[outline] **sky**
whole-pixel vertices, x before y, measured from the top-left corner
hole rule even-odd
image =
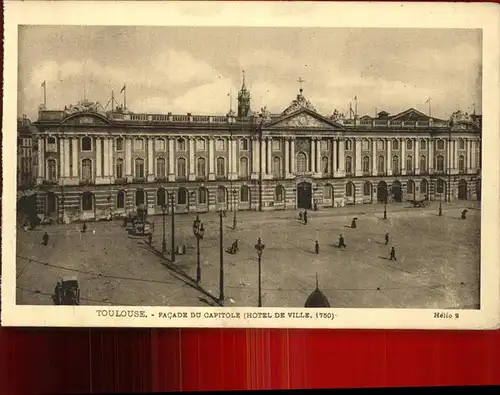
[[[118,102],[123,102],[122,85],[127,85],[127,107],[134,112],[187,114],[226,114],[231,106],[234,111],[237,107],[237,93],[241,86],[243,69],[252,98],[251,107],[256,112],[265,106],[273,113],[281,113],[296,97],[299,87],[298,78],[303,79],[304,95],[322,116],[330,116],[336,108],[345,114],[356,96],[359,116],[384,110],[394,114],[412,107],[428,114],[427,97],[431,98],[432,116],[446,119],[457,109],[469,111],[475,103],[476,113],[481,113],[481,94],[482,38],[480,30],[452,29],[349,28],[173,27],[75,26],[19,26],[19,49],[18,112],[36,120],[38,105],[43,102],[42,82],[46,80],[48,109],[60,109],[85,98],[105,105],[110,101],[112,89]]]

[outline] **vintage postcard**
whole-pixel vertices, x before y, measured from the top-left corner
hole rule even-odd
[[[2,322],[4,326],[321,328],[494,329],[499,322],[499,147],[499,13],[494,4],[337,3],[113,2],[7,2],[5,8],[3,125],[2,268]]]

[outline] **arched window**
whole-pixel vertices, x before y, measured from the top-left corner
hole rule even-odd
[[[165,140],[161,138],[157,138],[155,142],[156,147],[154,148],[158,151],[165,151],[166,147]]]
[[[178,192],[177,193],[177,204],[180,205],[186,205],[188,202],[188,191],[184,188],[179,188]]]
[[[380,139],[378,139],[377,142],[377,150],[382,151],[385,149],[385,144],[384,140]]]
[[[440,194],[444,193],[445,189],[445,183],[442,179],[438,179],[437,182],[437,190],[436,192]]]
[[[200,177],[204,177],[206,174],[206,163],[205,158],[200,157],[200,158],[197,159],[197,175]]]
[[[225,140],[224,140],[220,138],[218,139],[217,139],[215,143],[215,147],[216,151],[225,151]]]
[[[429,193],[428,192],[428,184],[427,180],[423,179],[421,182],[420,187],[422,195],[423,194]]]
[[[385,172],[385,160],[384,156],[380,155],[377,159],[377,172],[381,174]]]
[[[218,157],[216,163],[216,175],[221,177],[225,175],[225,159],[221,157]]]
[[[437,149],[440,150],[444,150],[445,147],[444,140],[440,139],[438,140],[437,141]]]
[[[420,149],[425,150],[427,149],[427,141],[425,139],[421,139],[420,142]]]
[[[93,176],[92,169],[92,160],[87,158],[82,160],[82,180],[88,181],[92,180]]]
[[[135,194],[135,202],[136,206],[144,205],[146,201],[146,194],[144,190],[140,189],[138,189]]]
[[[409,140],[406,140],[406,149],[409,150],[413,150],[413,141],[411,139],[407,139]]]
[[[144,150],[144,140],[141,138],[136,138],[134,142],[134,146],[135,150]]]
[[[83,137],[81,141],[81,145],[82,151],[92,151],[92,140],[90,137],[86,136],[84,137]]]
[[[372,187],[371,183],[367,181],[367,182],[364,183],[363,188],[363,192],[364,196],[371,196],[372,192]]]
[[[440,155],[439,154],[436,158],[436,170],[439,171],[444,171],[444,156]]]
[[[393,156],[392,161],[392,166],[393,174],[398,174],[399,172],[399,160],[398,156]]]
[[[458,159],[458,165],[460,173],[465,171],[465,159],[464,155],[460,155]]]
[[[119,191],[116,196],[116,208],[119,209],[124,209],[125,207],[125,199],[126,195],[124,191]]]
[[[427,159],[425,155],[421,155],[420,158],[420,164],[419,162],[420,167],[420,171],[422,172],[426,172],[427,170]]]
[[[208,192],[206,188],[202,187],[198,189],[198,204],[207,204],[208,200]]]
[[[123,137],[122,139],[121,137],[116,139],[116,151],[123,151]]]
[[[47,180],[52,181],[56,181],[57,179],[57,167],[56,160],[54,159],[48,159],[47,162]]]
[[[279,185],[277,185],[275,189],[275,202],[277,202],[279,203],[284,201],[285,195],[285,190],[283,186]]]
[[[352,158],[349,156],[348,155],[345,159],[345,171],[347,174],[351,174],[352,172]]]
[[[118,158],[116,161],[116,174],[115,172],[116,178],[122,179],[120,178],[124,178],[123,169],[123,160],[122,158]]]
[[[144,178],[144,160],[141,158],[136,158],[135,161],[135,177],[138,178]]]
[[[354,195],[354,184],[350,182],[349,181],[346,185],[346,196],[349,197],[353,197]]]
[[[239,168],[239,172],[240,178],[244,178],[243,179],[248,177],[249,169],[248,162],[248,158],[244,157],[241,157],[240,159]]]
[[[185,178],[186,176],[186,162],[185,158],[178,158],[177,161],[177,177],[181,178]]]
[[[160,187],[157,191],[157,206],[164,206],[166,203],[166,193],[165,189],[161,188]]]
[[[460,150],[464,150],[465,148],[465,140],[463,139],[459,139],[459,148]]]
[[[399,141],[397,139],[393,139],[392,142],[392,149],[395,150],[399,150]]]
[[[326,199],[332,199],[333,197],[333,187],[329,184],[325,184],[323,188],[323,198]]]
[[[362,165],[362,169],[363,173],[368,173],[370,170],[370,158],[368,156],[364,156],[363,158]]]
[[[247,151],[248,149],[248,139],[244,138],[243,138],[239,140],[240,146],[240,151]]]
[[[406,159],[406,171],[409,173],[413,172],[413,159],[411,155],[408,155]],[[410,141],[409,139],[408,141]]]
[[[370,147],[369,140],[365,139],[363,139],[362,142],[362,151],[369,151],[370,149]]]
[[[196,142],[196,147],[197,151],[205,151],[206,148],[205,141],[204,139],[197,139]]]
[[[178,138],[177,141],[177,151],[186,151],[186,141],[182,138]]]
[[[217,190],[217,204],[224,204],[226,201],[226,194],[227,196],[226,188],[222,186],[219,186]]]
[[[93,210],[94,204],[94,197],[92,193],[88,192],[84,192],[82,195],[82,210],[85,211],[89,211]]]
[[[330,173],[329,172],[329,161],[327,156],[323,156],[321,159],[321,164],[322,172],[326,174]]]
[[[250,198],[250,190],[248,186],[244,185],[242,185],[240,191],[240,201],[243,202],[249,202]]]
[[[413,194],[414,192],[414,182],[411,180],[409,180],[407,184],[407,193],[409,194]]]
[[[156,163],[156,176],[159,178],[165,178],[166,176],[166,162],[164,158],[157,158]]]
[[[272,167],[272,173],[275,178],[280,178],[281,176],[281,158],[279,157],[275,157],[273,158]]]
[[[350,139],[346,139],[345,142],[345,150],[348,151],[352,149],[352,141]]]
[[[306,153],[300,152],[297,155],[297,173],[304,173],[308,171],[308,166]]]

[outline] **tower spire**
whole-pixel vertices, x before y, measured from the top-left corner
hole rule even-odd
[[[318,274],[316,271],[316,289],[319,289],[319,287]]]
[[[242,70],[242,89],[246,89],[245,80],[245,70]]]
[[[242,70],[242,86],[239,92],[238,93],[238,117],[241,118],[247,117],[250,111],[250,93],[247,89],[246,87],[245,72],[246,71]]]

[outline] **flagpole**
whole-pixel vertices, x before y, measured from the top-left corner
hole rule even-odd
[[[357,98],[357,94],[354,99],[355,99],[355,119],[357,119],[358,115],[358,111]]]
[[[428,109],[430,119],[432,117],[431,110],[431,99],[429,96],[428,101],[428,105],[429,111]]]
[[[123,88],[124,96],[124,110],[128,109],[127,108],[126,101],[126,85],[124,85],[124,90]]]
[[[43,84],[44,96],[44,107],[46,107],[46,81],[45,79]]]

